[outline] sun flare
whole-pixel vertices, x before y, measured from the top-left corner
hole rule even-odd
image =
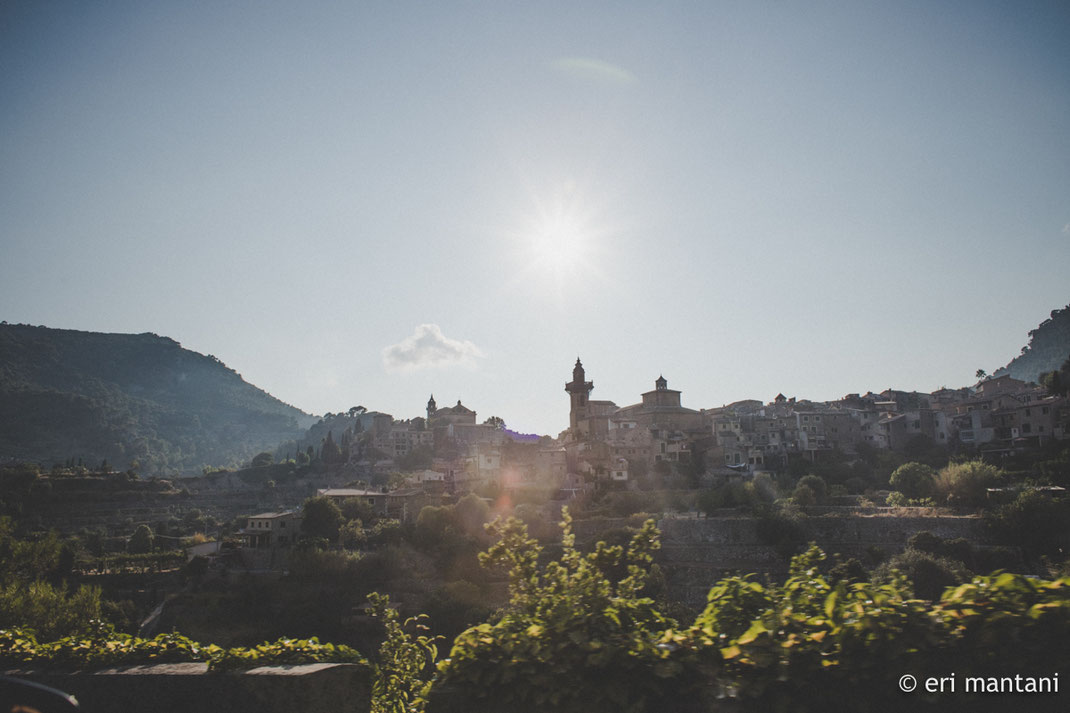
[[[533,263],[546,271],[556,275],[566,274],[577,268],[578,264],[584,257],[590,238],[581,223],[573,217],[562,215],[546,216],[534,229],[530,237],[530,250]]]
[[[531,216],[527,228],[521,234],[524,256],[530,268],[543,277],[560,281],[584,269],[591,257],[597,240],[596,221],[592,214],[583,210],[583,202],[570,190],[566,190],[549,201],[538,204],[538,210]]]
[[[606,273],[612,262],[612,244],[622,229],[618,218],[608,207],[613,204],[605,196],[605,190],[593,191],[578,182],[569,179],[544,192],[529,192],[528,211],[518,216],[513,229],[507,232],[516,268],[512,275],[512,284],[565,307],[569,302],[589,293],[595,284],[604,284]]]

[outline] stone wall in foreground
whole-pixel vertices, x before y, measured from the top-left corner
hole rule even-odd
[[[205,663],[175,663],[103,669],[93,672],[61,673],[33,671],[7,671],[5,675],[32,681],[56,688],[77,698],[83,710],[93,713],[147,712],[160,713],[197,713],[215,711],[231,713],[293,713],[297,711],[315,711],[319,713],[366,713],[370,710],[371,675],[369,666],[353,664],[314,664],[262,667],[240,672],[209,673]]]

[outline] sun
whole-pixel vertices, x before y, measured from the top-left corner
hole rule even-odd
[[[533,264],[536,268],[555,276],[564,276],[577,270],[588,252],[590,240],[589,232],[575,215],[559,214],[542,216],[538,224],[533,227],[529,237],[529,254]]]
[[[518,215],[512,228],[502,232],[507,235],[514,266],[509,279],[511,287],[526,291],[565,307],[606,282],[605,276],[613,259],[611,247],[619,234],[618,224],[609,218],[614,214],[606,208],[611,203],[599,192],[570,179],[541,192],[529,191],[527,210]]]
[[[575,190],[561,190],[547,200],[536,202],[536,210],[529,216],[528,225],[520,234],[523,247],[522,252],[528,268],[542,277],[560,282],[588,267],[597,241],[597,221],[590,210],[585,210],[585,203]]]

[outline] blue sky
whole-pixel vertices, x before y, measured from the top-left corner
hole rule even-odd
[[[358,404],[406,417],[420,414],[431,391],[440,404],[463,403],[516,429],[555,434],[567,425],[565,383],[579,354],[596,386],[592,397],[633,404],[661,373],[693,409],[784,394],[823,400],[858,391],[966,385],[977,368],[995,369],[1017,354],[1032,327],[1070,301],[1070,9],[1066,2],[778,2],[734,3],[8,2],[0,9],[0,319],[105,332],[157,332],[224,361],[251,382],[311,413],[337,412]]]

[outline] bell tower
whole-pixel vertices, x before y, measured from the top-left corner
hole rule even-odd
[[[589,432],[589,395],[594,386],[593,381],[585,381],[585,371],[578,356],[573,371],[573,380],[565,384],[565,391],[570,394],[570,424],[569,428],[574,438],[578,439]]]
[[[427,404],[427,424],[429,428],[431,421],[437,410],[437,405],[432,394]]]

